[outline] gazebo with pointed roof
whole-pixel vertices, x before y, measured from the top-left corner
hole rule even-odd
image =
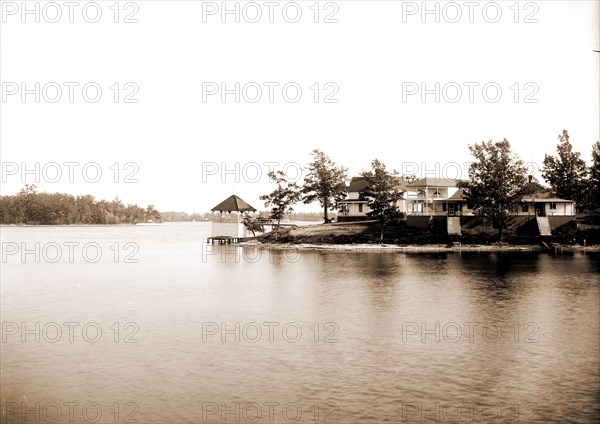
[[[246,237],[247,233],[245,225],[242,223],[241,218],[242,213],[247,212],[256,212],[257,210],[241,198],[234,194],[224,200],[216,206],[211,209],[212,212],[219,212],[221,216],[212,220],[212,237],[224,237],[239,238]],[[236,217],[232,219],[231,213],[235,213]]]
[[[250,205],[242,199],[236,195],[232,195],[210,210],[213,212],[242,212],[256,212],[256,209]]]

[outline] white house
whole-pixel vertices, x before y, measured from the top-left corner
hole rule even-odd
[[[433,216],[440,215],[449,216],[460,215],[461,210],[461,206],[457,201],[461,200],[460,197],[462,190],[458,189],[456,180],[452,179],[430,177],[426,177],[414,181],[407,186],[405,197],[407,201],[407,215],[420,215]]]
[[[369,186],[369,179],[361,176],[358,177],[353,177],[347,189],[348,193],[347,199],[338,202],[338,221],[358,221],[368,219],[367,214],[370,210],[367,199],[360,199],[360,191]],[[407,184],[403,177],[396,177],[399,187],[404,191]],[[403,197],[397,204],[401,212],[406,212],[406,201]]]
[[[397,177],[398,186],[404,193],[402,198],[397,203],[400,212],[409,215],[422,215],[426,216],[441,215],[458,215],[460,206],[455,198],[458,192],[463,193],[456,186],[456,180],[429,177],[416,180],[410,183],[402,177]],[[339,211],[338,216],[338,221],[353,221],[366,219],[369,211],[368,200],[360,199],[360,191],[367,187],[370,181],[365,177],[353,177],[348,187],[348,196],[345,200],[338,202]]]
[[[409,183],[402,177],[397,177],[399,187],[404,193],[403,197],[398,203],[399,210],[409,218],[418,216],[431,217],[465,217],[474,215],[473,211],[468,206],[464,196],[463,190],[457,187],[457,180],[451,179],[431,177],[421,178]],[[513,216],[549,217],[551,225],[554,228],[569,220],[574,219],[576,212],[574,201],[559,198],[549,191],[542,191],[524,197],[522,204],[509,210],[508,215]],[[354,221],[367,219],[367,213],[370,211],[367,200],[361,200],[358,193],[370,184],[366,177],[353,177],[348,187],[348,198],[338,203],[339,210],[338,221]]]

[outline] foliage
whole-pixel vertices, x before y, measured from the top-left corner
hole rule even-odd
[[[586,205],[588,210],[596,217],[600,216],[600,142],[597,141],[592,147],[592,164],[589,170],[589,178],[586,191]]]
[[[386,169],[385,164],[376,159],[371,162],[371,170],[360,174],[370,182],[364,189],[359,192],[360,199],[367,199],[370,210],[366,215],[378,219],[381,225],[381,229],[380,240],[383,241],[384,229],[385,224],[400,217],[400,213],[397,203],[403,196],[403,192],[398,183],[399,177],[396,171],[389,173]]]
[[[469,167],[469,179],[461,185],[463,189],[468,205],[473,208],[475,213],[485,217],[490,217],[498,224],[499,234],[499,240],[502,241],[502,231],[508,225],[507,214],[508,210],[520,204],[527,187],[526,169],[522,160],[517,157],[511,150],[509,141],[505,139],[499,142],[490,141],[468,146],[475,160]]]
[[[403,177],[402,177],[407,184],[409,184],[417,180],[418,179],[416,175],[414,174],[411,174],[407,175],[403,175]]]
[[[575,201],[577,205],[582,208],[585,202],[585,190],[588,171],[585,161],[581,159],[579,152],[574,152],[570,142],[567,130],[563,130],[562,134],[558,136],[559,140],[557,147],[557,157],[545,155],[544,162],[543,177],[549,184],[558,197]]]
[[[529,177],[528,175],[528,181],[525,185],[523,189],[523,194],[526,195],[532,195],[538,192],[542,192],[547,191],[549,190],[541,184],[538,179],[530,175]]]
[[[346,186],[347,174],[347,169],[339,166],[335,163],[324,153],[318,149],[312,150],[313,161],[309,164],[308,173],[305,178],[302,193],[302,199],[305,204],[311,203],[318,200],[323,210],[323,214],[324,222],[329,222],[328,217],[328,210],[335,210],[338,201],[343,200],[347,194]]]
[[[252,232],[253,236],[256,237],[256,233],[257,231],[263,233],[265,232],[264,225],[258,222],[256,218],[255,217],[250,215],[248,212],[244,212],[242,220],[242,222],[248,230]]]
[[[300,188],[295,182],[287,182],[286,175],[283,171],[272,171],[267,174],[271,180],[277,184],[277,188],[269,194],[260,196],[260,200],[265,200],[265,207],[272,206],[270,216],[271,219],[275,219],[279,222],[286,214],[293,211],[293,205],[299,201],[301,197]]]
[[[161,221],[160,213],[151,205],[145,209],[135,205],[125,205],[117,198],[111,202],[103,200],[97,201],[91,195],[77,196],[60,193],[38,193],[35,185],[26,185],[17,195],[7,196],[0,196],[0,224],[56,225],[83,224],[128,224],[152,221],[157,222]]]

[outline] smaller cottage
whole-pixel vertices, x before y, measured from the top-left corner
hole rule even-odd
[[[573,218],[576,214],[575,202],[571,200],[558,198],[555,194],[549,191],[538,191],[531,195],[524,196],[521,208],[513,212],[514,215],[528,215],[533,213],[535,216],[548,217],[556,216]]]
[[[576,203],[572,200],[558,198],[555,194],[549,191],[539,191],[530,195],[524,196],[522,205],[519,206],[510,211],[510,215],[519,217],[528,216],[535,216],[541,235],[551,235],[551,231],[567,223],[576,219]]]

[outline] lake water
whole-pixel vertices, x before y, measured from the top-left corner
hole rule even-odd
[[[2,228],[1,309],[2,331],[1,358],[2,423],[36,422],[247,423],[554,422],[596,423],[600,413],[600,256],[596,253],[575,253],[553,256],[543,253],[473,253],[305,252],[205,245],[210,223],[184,223],[150,226]]]

